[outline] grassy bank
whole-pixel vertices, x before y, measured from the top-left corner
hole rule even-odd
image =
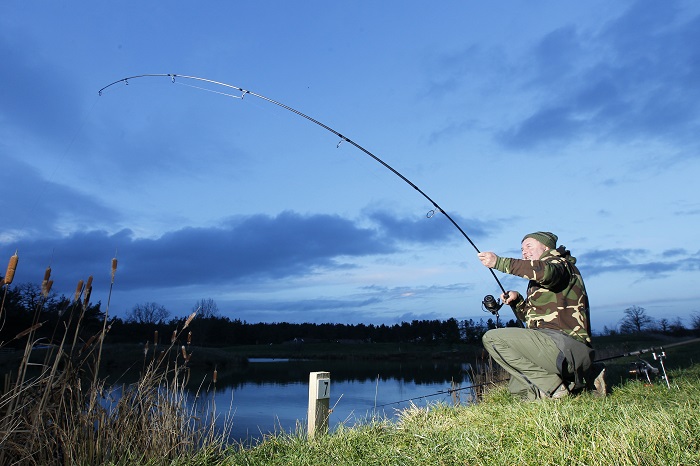
[[[348,425],[310,441],[301,428],[298,434],[272,436],[251,449],[228,444],[226,435],[215,428],[207,395],[217,391],[212,367],[237,372],[248,357],[349,358],[355,366],[374,359],[385,359],[388,365],[396,365],[395,359],[454,357],[470,363],[481,348],[465,345],[397,344],[306,344],[291,348],[282,345],[218,348],[179,346],[107,345],[73,344],[41,349],[31,346],[31,332],[17,372],[5,377],[0,403],[3,416],[0,426],[0,464],[147,464],[151,465],[314,464],[320,461],[350,464],[698,464],[700,384],[700,341],[673,347],[680,340],[647,334],[639,339],[612,337],[596,341],[602,355],[613,355],[649,347],[668,346],[666,364],[674,387],[669,390],[657,380],[651,387],[629,378],[630,356],[608,362],[613,394],[604,400],[594,399],[587,394],[557,402],[525,403],[513,399],[502,389],[493,389],[480,404],[470,406],[435,405],[430,408],[402,411],[399,422],[373,418],[356,425]],[[108,385],[123,378],[123,364],[140,374],[135,382],[121,383],[122,395],[112,400]],[[186,388],[193,381],[198,385],[195,405],[188,402]],[[206,369],[207,382],[194,372],[197,367]],[[659,368],[649,353],[643,356]],[[178,335],[185,335],[186,322]]]
[[[588,465],[688,465],[700,463],[700,421],[697,414],[700,408],[700,364],[686,369],[671,371],[672,389],[658,383],[650,386],[632,379],[619,386],[607,398],[597,399],[588,394],[564,400],[525,403],[514,399],[502,388],[493,390],[477,405],[456,407],[436,405],[429,409],[414,409],[405,411],[398,422],[376,419],[354,426],[341,428],[332,434],[309,441],[303,433],[270,437],[255,448],[243,450],[229,450],[223,457],[206,459],[206,455],[177,464],[278,465],[309,465],[325,462],[338,465],[443,465],[466,464],[470,465],[519,464],[558,465],[565,464]]]

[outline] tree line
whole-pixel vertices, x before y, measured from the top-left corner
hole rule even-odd
[[[329,323],[249,322],[221,315],[215,302],[210,299],[202,299],[192,308],[197,315],[188,326],[189,332],[187,336],[196,345],[218,347],[242,345],[293,343],[307,343],[321,341],[354,342],[406,342],[429,343],[437,342],[460,343],[479,343],[483,333],[497,325],[494,319],[466,320],[448,319],[416,320],[389,325]],[[32,284],[21,284],[4,290],[2,317],[4,321],[0,329],[0,344],[4,347],[23,346],[24,342],[17,336],[38,323],[42,326],[36,330],[37,344],[51,344],[64,333],[66,328],[73,326],[81,332],[81,338],[85,340],[102,329],[105,314],[101,309],[101,301],[93,304],[77,302],[65,296],[59,296],[54,293],[44,294],[41,288]],[[110,318],[107,343],[143,343],[157,338],[160,343],[169,342],[172,335],[183,326],[185,317],[172,317],[165,307],[152,301],[136,305],[122,318]],[[515,321],[511,320],[505,325],[515,325]]]
[[[211,299],[201,299],[191,309],[198,315],[189,325],[191,342],[196,345],[218,347],[241,345],[318,342],[323,341],[392,343],[397,342],[433,343],[438,342],[479,344],[484,333],[497,326],[517,326],[516,322],[498,323],[492,318],[459,320],[451,318],[445,320],[433,319],[415,320],[393,324],[370,324],[265,322],[253,323],[222,316],[215,301]],[[85,340],[102,329],[104,318],[101,303],[76,305],[74,300],[51,293],[44,295],[40,287],[30,284],[22,284],[4,289],[2,316],[0,324],[0,346],[7,347],[24,345],[17,336],[38,322],[42,327],[37,330],[38,344],[50,344],[70,326],[75,325],[82,333],[80,337]],[[156,335],[164,344],[182,326],[185,318],[172,317],[165,307],[152,301],[136,305],[122,318],[110,318],[107,343],[132,343],[153,341]],[[690,327],[686,327],[679,318],[670,321],[665,318],[656,320],[647,315],[644,308],[633,306],[625,310],[625,316],[615,328],[605,327],[603,334],[620,334],[653,331],[679,336],[688,335],[700,330],[700,315],[692,314]]]

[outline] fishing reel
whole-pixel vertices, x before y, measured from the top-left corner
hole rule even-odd
[[[661,350],[657,352],[652,353],[654,360],[659,362],[661,366],[661,371],[659,369],[653,366],[647,361],[640,358],[636,361],[632,363],[629,373],[639,379],[640,377],[646,379],[647,383],[652,384],[652,378],[658,377],[661,372],[660,378],[665,382],[666,386],[670,389],[670,384],[664,363],[666,355],[665,351]]]
[[[482,308],[485,312],[489,312],[494,315],[498,315],[498,311],[500,310],[504,303],[501,302],[500,299],[496,299],[493,295],[486,295],[482,302]]]
[[[656,377],[659,373],[659,369],[654,367],[648,362],[642,359],[638,359],[636,362],[632,362],[629,370],[629,374],[635,376],[635,378],[641,378],[646,379],[647,383],[652,383],[652,377]]]

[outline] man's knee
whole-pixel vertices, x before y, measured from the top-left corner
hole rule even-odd
[[[487,343],[491,343],[493,340],[494,335],[493,332],[497,329],[491,329],[493,330],[489,330],[483,334],[481,339],[483,344],[487,346]]]
[[[498,328],[489,330],[482,336],[482,342],[485,346],[487,344],[491,345],[494,343],[502,341],[506,341],[520,334],[517,332],[525,329],[511,328]]]

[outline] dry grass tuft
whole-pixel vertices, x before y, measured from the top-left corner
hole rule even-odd
[[[44,324],[39,319],[44,302],[37,304],[32,324],[9,341],[26,340],[23,356],[16,372],[5,376],[5,388],[0,397],[0,465],[103,464],[166,464],[206,452],[214,459],[225,449],[227,432],[217,432],[214,425],[216,413],[209,405],[198,406],[199,393],[192,402],[185,387],[189,379],[188,362],[191,356],[184,346],[177,348],[176,344],[185,329],[175,330],[169,348],[157,348],[158,336],[156,331],[154,348],[149,354],[148,343],[144,350],[144,361],[139,381],[129,385],[108,386],[97,376],[103,342],[111,327],[105,310],[103,328],[83,340],[83,320],[89,305],[93,276],[84,283],[79,281],[73,300],[53,334],[58,337],[42,359],[35,347],[40,341],[35,332]],[[42,297],[46,300],[52,284],[50,266],[42,282]],[[11,258],[3,285],[9,285],[17,265],[17,254]],[[112,281],[116,270],[116,259],[112,259]],[[185,326],[195,317],[193,313],[187,320]],[[4,300],[0,313],[4,313]]]

